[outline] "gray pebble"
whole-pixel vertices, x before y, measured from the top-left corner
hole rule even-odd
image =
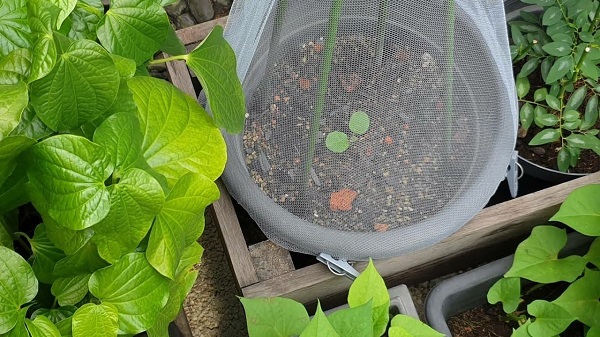
[[[169,16],[173,18],[177,18],[179,16],[183,13],[187,6],[187,4],[186,0],[180,0],[170,5],[165,7],[165,11],[167,12]]]
[[[197,21],[199,23],[205,22],[210,20],[214,17],[214,12],[213,5],[211,0],[189,0],[189,7],[190,11]]]
[[[180,29],[192,26],[196,24],[196,22],[191,14],[187,13],[186,13],[177,17],[176,21],[176,25],[178,29]]]
[[[546,154],[546,150],[544,148],[540,147],[532,147],[532,151],[537,155],[542,156]]]

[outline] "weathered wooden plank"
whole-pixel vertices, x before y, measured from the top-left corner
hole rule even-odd
[[[376,261],[376,266],[390,286],[400,283],[410,283],[415,280],[419,282],[425,273],[433,273],[437,270],[447,271],[452,268],[451,264],[465,258],[471,253],[521,237],[527,234],[533,226],[544,222],[556,212],[559,206],[573,189],[592,183],[600,183],[600,172],[599,172],[531,194],[484,209],[460,230],[448,238],[435,245],[412,254]],[[242,288],[243,295],[248,297],[279,296],[289,297],[304,303],[312,302],[317,298],[324,298],[345,292],[349,288],[350,280],[331,274],[325,266],[318,264],[296,270],[273,279]],[[366,264],[362,262],[356,265],[357,270],[363,270]]]
[[[258,276],[254,267],[233,205],[229,194],[221,181],[217,179],[217,184],[221,194],[219,199],[210,208],[214,219],[218,226],[225,248],[228,253],[229,261],[235,277],[237,285],[241,289],[252,284],[259,282]]]
[[[212,20],[192,26],[178,30],[177,31],[177,35],[182,41],[184,45],[186,45],[198,42],[204,39],[216,25],[220,25],[224,27],[226,24],[228,18],[229,17],[225,16],[220,18]]]
[[[187,67],[185,61],[172,61],[166,63],[167,68],[172,84],[179,88],[179,89],[183,91],[194,98],[198,97],[197,96]],[[167,57],[166,56],[163,52],[163,57]]]

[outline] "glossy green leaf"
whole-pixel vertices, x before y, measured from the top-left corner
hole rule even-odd
[[[31,337],[61,337],[60,333],[57,328],[47,317],[43,316],[38,316],[33,320],[25,319],[25,323]]]
[[[109,156],[104,148],[81,137],[70,135],[59,135],[47,139],[33,146],[28,152],[28,162],[31,163],[28,170],[28,176],[31,183],[29,186],[31,190],[36,190],[40,193],[30,193],[33,202],[36,207],[43,202],[47,207],[48,215],[54,219],[60,226],[75,230],[81,230],[89,227],[101,221],[108,213],[110,206],[109,192],[103,183],[113,171]],[[45,199],[40,198],[41,193]]]
[[[122,79],[128,79],[134,76],[136,71],[136,64],[134,60],[128,58],[113,54],[110,55],[113,60],[121,78]],[[121,103],[123,102],[118,102]]]
[[[567,141],[569,146],[585,149],[590,149],[594,151],[600,156],[600,140],[598,137],[591,135],[572,134],[565,138]]]
[[[568,55],[570,54],[572,49],[572,45],[569,44],[564,42],[552,42],[542,46],[543,50],[550,55],[559,57]]]
[[[64,21],[71,13],[74,10],[77,3],[77,0],[46,0],[52,3],[60,9],[60,12],[58,16],[57,26],[53,28],[57,29],[61,26]]]
[[[549,26],[546,30],[547,35],[551,36],[555,36],[557,34],[561,34],[572,35],[573,33],[573,28],[566,24],[564,20],[560,20],[559,22],[553,25]]]
[[[52,285],[51,291],[61,306],[75,305],[83,299],[88,292],[88,282],[91,274],[85,274],[64,278],[57,278]]]
[[[596,238],[592,243],[587,253],[584,257],[587,261],[593,264],[597,267],[600,268],[600,238]]]
[[[29,76],[31,69],[32,56],[30,51],[28,49],[20,48],[12,51],[7,55],[0,59],[0,84],[15,84],[21,81],[25,81]]]
[[[175,279],[169,283],[169,298],[167,303],[161,311],[155,324],[148,332],[149,337],[168,336],[168,327],[171,322],[175,320],[182,307],[184,301],[194,284],[198,274],[198,270],[193,266],[199,262],[203,252],[203,249],[198,242],[194,242],[184,250],[182,257],[177,270]]]
[[[600,337],[600,327],[596,326],[598,327],[592,327],[588,330],[586,335],[584,336],[587,337]]]
[[[389,337],[444,337],[445,335],[438,332],[424,323],[419,320],[409,316],[400,314],[393,317],[390,328],[388,334]]]
[[[597,299],[600,298],[600,271],[596,271],[587,269],[584,276],[571,284],[553,303],[558,304],[583,323],[589,326],[600,326],[600,301]]]
[[[566,55],[568,56],[563,56],[557,59],[551,68],[545,80],[548,85],[564,77],[568,72],[573,70],[574,66],[574,61],[572,55]]]
[[[12,330],[11,330],[7,333],[2,335],[2,337],[30,337],[30,335],[25,324],[25,320],[28,308],[27,307],[23,308],[19,311],[19,316],[17,322]]]
[[[73,254],[66,257],[58,262],[55,267],[54,272],[55,276],[64,278],[68,278],[81,275],[91,274],[97,270],[110,265],[100,257],[94,244],[89,241]]]
[[[0,246],[5,247],[11,249],[13,249],[13,235],[14,231],[9,228],[7,221],[1,215],[0,217]]]
[[[515,311],[520,303],[521,281],[519,277],[511,277],[507,278],[502,278],[495,282],[493,286],[489,290],[487,294],[487,299],[490,304],[494,304],[501,302],[505,313],[511,313]]]
[[[69,37],[78,40],[83,39],[96,40],[96,34],[97,26],[104,14],[104,8],[101,0],[78,0],[75,8],[71,13],[70,17],[72,21],[72,25],[68,35]]]
[[[300,335],[309,323],[310,319],[303,305],[290,299],[284,298],[239,298],[245,310],[249,337],[287,337],[295,335]]]
[[[539,88],[541,89],[537,89],[534,93],[534,101],[537,102],[542,102],[546,100],[546,96],[548,95],[548,92],[546,88]]]
[[[15,158],[34,144],[35,144],[35,140],[32,139],[25,136],[16,135],[10,136],[0,140],[0,183],[4,183],[5,179],[10,176],[17,164]]]
[[[73,128],[95,119],[108,109],[116,98],[120,79],[118,72],[109,54],[100,46],[94,42],[87,40],[80,40],[71,44],[68,50],[59,57],[56,65],[49,75],[33,83],[31,91],[31,100],[36,113],[43,122],[54,130],[65,130]]]
[[[105,119],[110,116],[117,113],[125,113],[132,114],[138,116],[138,110],[134,100],[133,95],[129,88],[127,79],[121,79],[118,90],[116,99],[115,100],[108,110],[104,112],[102,116],[98,118],[95,122],[101,123]]]
[[[46,126],[35,114],[30,104],[28,107],[26,107],[21,116],[19,123],[15,129],[14,128],[10,135],[21,135],[36,140],[47,137],[54,132]]]
[[[243,129],[246,111],[245,106],[245,96],[243,92],[241,83],[237,75],[236,59],[234,51],[223,37],[223,27],[215,26],[209,35],[187,56],[186,63],[198,77],[206,95],[211,112],[214,117],[216,125],[230,133],[240,133]]]
[[[160,48],[164,52],[170,55],[174,56],[179,55],[183,55],[187,53],[185,46],[179,38],[174,28],[170,24],[167,29],[167,36],[164,41]]]
[[[55,324],[61,334],[61,337],[72,337],[72,317],[70,317],[66,319],[59,322]]]
[[[543,115],[535,117],[537,123],[542,125],[545,126],[552,126],[556,125],[559,121],[558,117],[552,114],[543,114]]]
[[[515,252],[514,260],[510,270],[506,272],[505,277],[519,277],[540,283],[550,283],[562,281],[572,282],[580,276],[585,267],[586,261],[580,256],[575,255],[559,259],[558,256],[559,251],[564,247],[567,241],[567,236],[564,230],[551,226],[537,226],[532,231],[529,237],[519,244]]]
[[[29,14],[29,24],[35,37],[33,47],[31,73],[28,81],[33,82],[49,74],[56,64],[57,58],[57,46],[55,41],[53,31],[56,27],[60,9],[49,1],[35,0],[28,2]]]
[[[100,21],[97,31],[98,39],[109,52],[132,59],[139,65],[152,58],[153,54],[158,51],[166,38],[170,23],[166,11],[152,0],[117,0],[111,2],[111,7]]]
[[[571,35],[566,34],[562,33],[558,33],[551,36],[552,40],[556,42],[563,42],[568,44],[571,45],[573,44],[573,39]]]
[[[581,123],[581,121],[580,119],[576,119],[574,120],[569,122],[565,121],[562,125],[562,128],[565,129],[572,131],[573,131],[578,129]]]
[[[588,101],[586,105],[583,121],[581,125],[581,130],[587,130],[591,128],[595,125],[598,120],[599,116],[598,101],[598,96],[594,94]]]
[[[533,13],[525,11],[519,11],[519,16],[524,20],[531,23],[538,24],[540,23],[540,19],[537,13]]]
[[[349,127],[352,132],[360,135],[364,134],[368,131],[370,124],[370,120],[368,114],[363,111],[356,111],[351,115],[349,123]]]
[[[7,1],[5,0],[0,7],[0,36],[3,36],[0,40],[0,56],[4,57],[13,50],[20,48],[28,48],[31,46],[30,31],[27,21],[27,0],[15,0]]]
[[[339,335],[345,337],[356,337],[373,336],[372,311],[371,302],[369,302],[357,307],[343,309],[334,312],[327,317],[329,321]]]
[[[571,157],[569,151],[564,147],[558,152],[557,157],[557,165],[560,171],[563,172],[567,172],[571,164]]]
[[[21,311],[20,310],[22,305],[32,300],[36,296],[38,289],[38,282],[31,267],[20,255],[8,248],[0,246],[0,281],[0,313],[0,334],[6,333],[12,329],[16,325],[19,320]]]
[[[561,103],[559,99],[552,95],[548,94],[545,99],[549,107],[555,110],[561,110]]]
[[[542,74],[542,78],[547,84],[547,78],[551,68],[552,68],[554,62],[554,58],[552,57],[547,57],[545,58],[544,58],[540,66],[541,76]]]
[[[580,106],[581,106],[585,99],[587,94],[587,88],[586,86],[582,86],[573,92],[569,98],[565,106],[565,110],[578,110]]]
[[[529,145],[535,146],[536,145],[541,145],[554,142],[559,140],[560,138],[560,129],[544,129],[534,136],[529,143]]]
[[[594,61],[584,60],[584,61],[580,69],[581,69],[581,75],[582,73],[585,77],[592,78],[598,78],[600,73],[600,70]]]
[[[55,246],[64,251],[68,255],[73,255],[87,243],[91,238],[93,234],[93,230],[89,228],[84,230],[72,230],[58,225],[55,221],[48,217],[44,221],[48,236]],[[28,188],[29,195],[33,193],[37,195],[37,200],[41,200],[43,197],[39,191],[34,189]]]
[[[595,184],[578,188],[571,192],[561,206],[559,210],[550,220],[561,222],[569,226],[575,230],[585,235],[594,236],[600,236],[600,205],[597,201],[597,198],[600,193],[600,185]]]
[[[539,25],[528,23],[530,22],[524,21],[511,21],[509,24],[512,28],[517,27],[521,32],[530,33],[535,33],[539,31],[540,31],[540,29]]]
[[[76,312],[77,308],[73,306],[64,306],[53,309],[41,308],[34,311],[31,315],[31,319],[35,319],[35,317],[40,316],[44,316],[48,318],[51,322],[55,324],[68,318],[72,316]]]
[[[182,254],[184,249],[199,238],[202,233],[204,226],[203,219],[204,209],[219,197],[219,191],[214,182],[200,174],[187,174],[180,179],[171,190],[161,211],[157,216],[151,231],[146,254],[148,260],[155,269],[168,278],[173,279]]]
[[[531,58],[523,65],[520,71],[517,76],[518,78],[525,77],[526,77],[532,73],[539,66],[540,62],[541,62],[539,58]]]
[[[65,254],[51,242],[46,233],[46,228],[44,224],[40,224],[35,229],[33,238],[29,241],[33,252],[34,261],[32,267],[37,278],[41,283],[52,284],[54,281],[53,271],[57,262],[65,257]]]
[[[518,77],[516,80],[516,84],[517,94],[520,99],[524,98],[529,92],[530,88],[530,83],[527,77]]]
[[[219,129],[214,124],[206,112],[200,107],[196,101],[165,81],[148,77],[133,77],[128,83],[139,111],[139,118],[144,138],[142,150],[149,165],[157,172],[165,176],[172,187],[180,177],[189,172],[200,173],[213,180],[220,176],[223,171],[226,159],[225,152],[225,143]]]
[[[136,163],[143,159],[141,152],[142,142],[144,137],[141,131],[139,121],[136,115],[125,113],[117,113],[107,118],[96,130],[93,137],[94,142],[105,147],[110,155],[111,161],[117,172],[121,171],[121,174],[129,168],[134,167]]]
[[[384,333],[389,320],[389,310],[390,300],[388,291],[384,281],[377,271],[371,259],[368,265],[354,281],[349,289],[348,300],[349,307],[356,307],[372,301],[373,315],[373,328],[374,336],[379,336]]]
[[[530,103],[525,103],[521,108],[519,114],[520,123],[523,128],[527,129],[530,127],[534,120],[534,111],[535,111],[533,107]]]
[[[118,183],[107,187],[110,194],[110,210],[107,216],[93,228],[95,233],[91,240],[97,245],[100,256],[107,261],[113,263],[129,252],[133,251],[147,234],[154,218],[160,211],[165,201],[165,197],[161,185],[148,173],[139,169],[129,169],[123,173]]]
[[[546,9],[542,17],[542,24],[546,26],[549,26],[557,23],[561,20],[563,16],[562,13],[558,7],[551,7],[547,9]]]
[[[320,303],[318,303],[316,312],[312,319],[308,325],[300,335],[300,337],[341,337],[335,330],[323,312],[320,306]]]
[[[155,324],[157,317],[156,313],[160,311],[167,303],[169,293],[168,286],[168,280],[153,269],[146,259],[143,253],[131,253],[126,255],[110,267],[103,268],[93,273],[89,281],[90,292],[104,304],[112,304],[118,311],[119,334],[135,334],[146,330]]]
[[[523,325],[519,326],[519,328],[515,330],[514,328],[511,337],[533,337],[528,332],[528,328],[531,324],[531,320],[529,318]]]
[[[97,305],[92,303],[88,303],[80,307],[75,313],[72,319],[72,331],[73,337],[112,337],[116,336],[119,328],[118,319],[118,313],[117,308],[109,304],[102,303]]]
[[[333,131],[328,134],[326,138],[325,143],[326,147],[331,151],[335,153],[342,153],[348,149],[349,145],[349,138],[345,133],[337,131]]]
[[[23,111],[28,104],[28,92],[27,87],[24,82],[17,82],[19,83],[6,85],[0,83],[0,140],[6,137],[18,125]]]
[[[578,119],[579,119],[580,115],[579,114],[576,110],[565,110],[563,113],[562,117],[565,121],[570,122],[572,122]]]
[[[536,300],[527,305],[527,312],[536,318],[528,328],[528,332],[533,336],[554,336],[563,332],[575,319],[570,313],[560,306],[556,304],[542,300]]]

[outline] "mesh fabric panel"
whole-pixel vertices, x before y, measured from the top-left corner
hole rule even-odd
[[[314,118],[319,78],[322,72],[331,0],[282,1],[237,0],[231,10],[226,35],[238,57],[238,73],[243,82],[249,114],[243,135],[227,136],[229,158],[224,178],[231,195],[245,208],[270,239],[290,250],[313,254],[324,252],[337,257],[356,259],[383,258],[415,251],[439,241],[456,231],[482,209],[504,177],[514,146],[516,130],[516,103],[502,1],[389,1],[384,22],[379,19],[380,1],[344,1],[322,116],[318,122]],[[328,135],[340,131],[349,138],[349,147],[338,154],[326,146]],[[349,124],[356,112],[369,116],[369,125],[365,133]],[[311,123],[319,123],[314,156],[309,158]]]

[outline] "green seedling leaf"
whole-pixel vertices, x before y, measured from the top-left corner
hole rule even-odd
[[[516,80],[516,84],[517,94],[519,98],[520,99],[524,98],[528,93],[530,89],[530,83],[527,77],[518,77]]]
[[[212,120],[196,101],[165,81],[148,77],[133,77],[128,83],[139,111],[139,118],[144,136],[142,150],[149,165],[157,172],[166,177],[170,187],[174,185],[180,177],[189,172],[202,174],[212,180],[218,178],[223,171],[226,158],[220,154],[225,152],[225,143],[220,131],[214,124]]]
[[[513,264],[509,271],[505,274],[505,277],[519,277],[540,283],[552,283],[561,281],[572,282],[580,276],[585,267],[586,261],[580,256],[570,256],[559,260],[558,255],[559,251],[564,247],[567,241],[567,236],[564,230],[551,226],[537,226],[532,231],[529,237],[519,244],[516,250]]]
[[[349,141],[348,137],[344,132],[335,131],[328,134],[326,138],[325,144],[327,148],[331,151],[335,153],[342,153],[349,148]]]
[[[32,55],[28,49],[16,49],[12,51],[7,55],[0,59],[0,84],[15,84],[21,81],[25,81],[29,76],[31,68]]]
[[[551,67],[545,80],[547,84],[553,83],[564,77],[568,72],[573,70],[574,66],[574,58],[570,55],[566,55],[568,56],[563,56],[557,59],[554,63],[552,67]]]
[[[550,7],[544,11],[544,13],[542,17],[542,24],[545,26],[550,26],[559,22],[560,22],[563,16],[562,13],[558,7]]]
[[[105,147],[110,155],[111,161],[117,172],[121,170],[121,174],[129,168],[133,167],[142,160],[141,151],[143,136],[137,116],[125,112],[115,114],[107,118],[96,130],[93,138],[94,142]]]
[[[47,317],[43,316],[37,316],[33,321],[26,318],[25,320],[25,324],[29,333],[31,337],[61,337],[60,333],[57,328]]]
[[[559,122],[559,118],[556,116],[552,114],[542,114],[544,115],[537,116],[535,117],[536,123],[540,124],[544,126],[554,126]]]
[[[350,307],[357,307],[362,305],[371,301],[373,310],[373,336],[380,336],[385,332],[389,319],[389,310],[390,300],[388,291],[384,281],[377,271],[371,259],[368,265],[352,284],[349,290],[348,299],[348,303]]]
[[[541,300],[535,300],[527,306],[527,312],[536,318],[528,327],[528,332],[533,336],[554,336],[563,332],[575,319],[571,314],[559,305],[549,302]]]
[[[167,34],[170,23],[167,15],[161,6],[152,0],[117,0],[111,2],[111,7],[100,21],[97,31],[98,39],[109,52],[135,60],[137,65],[141,65],[146,61],[152,58],[153,54],[157,52],[167,37]]]
[[[245,310],[249,337],[287,337],[295,335],[300,335],[309,324],[310,319],[303,305],[291,299],[275,297],[277,298],[239,298]]]
[[[567,172],[571,164],[571,156],[567,148],[564,147],[558,152],[557,157],[557,165],[560,171],[563,172]]]
[[[580,117],[579,113],[575,110],[566,110],[563,114],[562,118],[566,121],[569,122],[577,121],[576,120]]]
[[[530,103],[525,103],[521,108],[519,114],[521,126],[526,129],[530,127],[534,120],[534,111],[535,111],[533,107]]]
[[[528,144],[532,146],[541,145],[558,141],[560,138],[561,132],[560,134],[560,129],[544,129],[534,136]]]
[[[113,263],[129,252],[133,251],[147,234],[154,218],[160,211],[165,201],[165,197],[161,185],[148,173],[139,169],[131,169],[124,172],[118,184],[112,185],[108,187],[111,202],[109,214],[93,228],[95,233],[91,240],[97,245],[100,256],[108,262]]]
[[[565,309],[578,320],[589,326],[600,326],[600,301],[597,300],[600,298],[600,271],[596,271],[587,269],[584,276],[571,284],[553,303],[559,305]]]
[[[558,57],[565,56],[570,54],[572,50],[572,45],[564,42],[552,42],[542,46],[543,50],[550,55]]]
[[[55,246],[62,250],[68,255],[73,255],[87,243],[91,238],[93,234],[93,230],[89,228],[84,230],[73,230],[60,226],[53,220],[48,217],[47,216],[44,222],[48,236]],[[32,192],[37,195],[36,199],[43,200],[43,195],[36,189],[26,188],[31,196]]]
[[[218,188],[214,182],[200,174],[187,174],[177,182],[167,197],[163,208],[157,216],[151,231],[146,254],[148,260],[155,269],[168,278],[173,279],[184,249],[199,238],[204,228],[204,209],[219,197]]]
[[[356,337],[373,336],[373,332],[372,317],[373,313],[371,301],[360,306],[352,308],[348,308],[337,311],[328,316],[328,320],[339,335],[345,337]]]
[[[31,267],[20,255],[8,248],[0,246],[0,280],[4,280],[0,284],[0,334],[6,333],[15,327],[22,315],[21,306],[30,301],[36,296],[38,289],[38,282]]]
[[[76,6],[70,15],[70,17],[72,24],[71,28],[68,34],[69,37],[78,40],[85,39],[92,40],[96,40],[97,27],[104,14],[104,8],[101,0],[81,0],[77,2]]]
[[[158,316],[157,321],[153,327],[147,331],[150,337],[161,336],[167,336],[169,324],[176,319],[184,301],[194,284],[198,274],[198,270],[193,267],[199,262],[203,252],[203,249],[198,242],[194,242],[184,250],[182,257],[177,270],[175,279],[169,283],[169,298],[167,303]]]
[[[594,151],[600,156],[600,140],[596,136],[590,135],[572,134],[565,138],[567,141],[569,146],[584,149],[590,149]]]
[[[101,221],[108,213],[110,206],[110,197],[104,182],[111,174],[113,170],[109,156],[104,148],[82,137],[70,135],[59,135],[47,139],[33,146],[28,152],[28,163],[30,163],[28,171],[30,195],[36,208],[47,208],[47,215],[56,221],[60,226],[75,230],[81,230],[89,227]]]
[[[89,291],[88,282],[91,274],[84,274],[71,277],[63,278],[59,278],[52,284],[51,291],[58,301],[59,305],[64,306],[75,305],[82,300]]]
[[[591,245],[588,252],[584,257],[587,261],[593,264],[597,267],[600,268],[600,238],[596,238]]]
[[[582,86],[573,92],[569,98],[565,106],[565,110],[578,110],[584,101],[584,100],[587,95],[587,88],[586,86]]]
[[[13,0],[11,1],[3,1],[2,6],[0,6],[0,34],[3,38],[0,41],[0,56],[4,57],[12,51],[21,48],[28,48],[31,46],[30,31],[27,21],[27,0]]]
[[[10,135],[21,136],[25,136],[34,140],[38,140],[46,137],[52,134],[54,132],[46,126],[35,114],[35,113],[29,104],[24,110],[21,116],[20,122],[15,129],[14,128]]]
[[[370,126],[370,120],[368,114],[362,111],[355,111],[351,116],[349,123],[349,127],[352,132],[360,135],[365,134],[368,130]]]
[[[168,280],[153,269],[146,259],[143,253],[131,253],[126,255],[110,267],[103,268],[93,273],[89,281],[90,292],[104,304],[113,305],[118,311],[119,334],[137,334],[150,328],[155,324],[157,317],[156,312],[160,311],[167,303],[169,293],[168,286]]]
[[[500,278],[489,290],[487,294],[487,299],[490,304],[495,304],[499,302],[502,302],[503,309],[505,313],[511,313],[516,311],[520,302],[521,284],[520,278],[516,277]]]
[[[548,95],[548,92],[546,88],[539,88],[541,89],[537,89],[534,93],[534,101],[537,102],[541,102],[546,100],[546,96]]]
[[[555,96],[551,95],[547,95],[546,97],[546,101],[549,107],[555,110],[561,111],[561,104],[559,100]]]
[[[198,47],[187,56],[186,63],[198,77],[205,93],[217,126],[223,128],[230,133],[238,133],[243,130],[245,115],[245,96],[239,79],[236,72],[237,67],[234,51],[223,37],[223,30],[222,26],[216,26],[206,38],[202,41]]]
[[[523,325],[519,326],[519,328],[515,330],[514,328],[511,337],[534,337],[529,334],[528,329],[531,324],[531,320],[529,318]]]
[[[578,188],[571,192],[561,206],[559,210],[550,220],[564,223],[575,230],[585,235],[594,236],[600,236],[600,205],[597,201],[597,198],[600,193],[600,185],[595,184]]]
[[[58,262],[55,267],[54,272],[55,276],[59,277],[68,278],[81,275],[91,274],[97,270],[107,266],[109,264],[100,257],[95,246],[90,241],[73,254],[66,257]]]
[[[80,307],[73,316],[72,321],[72,331],[73,337],[79,337],[90,336],[91,332],[93,337],[112,337],[117,335],[119,325],[118,322],[118,312],[116,308],[109,304],[101,304],[97,305],[92,303],[88,303]]]
[[[87,40],[79,40],[71,44],[66,53],[60,55],[54,68],[49,75],[33,83],[31,98],[32,104],[38,116],[47,125],[55,131],[65,130],[77,127],[98,117],[110,107],[117,95],[119,83],[119,74],[109,54],[100,46],[94,42]]]
[[[57,262],[65,257],[65,254],[52,243],[46,234],[46,230],[45,225],[41,224],[35,228],[34,237],[29,241],[32,249],[34,258],[32,267],[37,278],[41,283],[52,284],[54,281],[53,271]]]
[[[177,55],[183,55],[187,53],[185,46],[179,38],[176,33],[175,29],[169,24],[168,29],[167,36],[160,49],[166,53],[174,56]]]
[[[8,136],[11,131],[16,128],[23,112],[29,101],[27,87],[24,82],[17,82],[19,83],[6,85],[4,84],[0,84],[0,140]]]
[[[588,130],[594,126],[598,120],[599,116],[598,103],[598,97],[599,96],[595,95],[588,100],[585,110],[584,118],[580,128],[583,130]]]
[[[419,320],[409,316],[401,314],[398,314],[392,319],[390,328],[388,332],[388,337],[444,337],[445,335],[438,332],[424,323]]]
[[[522,67],[520,71],[517,76],[519,78],[526,77],[532,73],[535,69],[537,69],[541,61],[537,58],[533,58],[529,60],[522,66]]]
[[[54,309],[50,309],[42,308],[38,309],[31,314],[31,319],[35,319],[38,316],[44,316],[48,318],[51,322],[55,324],[66,319],[70,318],[76,312],[77,308],[73,306],[65,306]]]
[[[341,337],[335,330],[323,312],[320,306],[320,303],[318,303],[317,310],[313,318],[305,329],[300,335],[300,337]]]

